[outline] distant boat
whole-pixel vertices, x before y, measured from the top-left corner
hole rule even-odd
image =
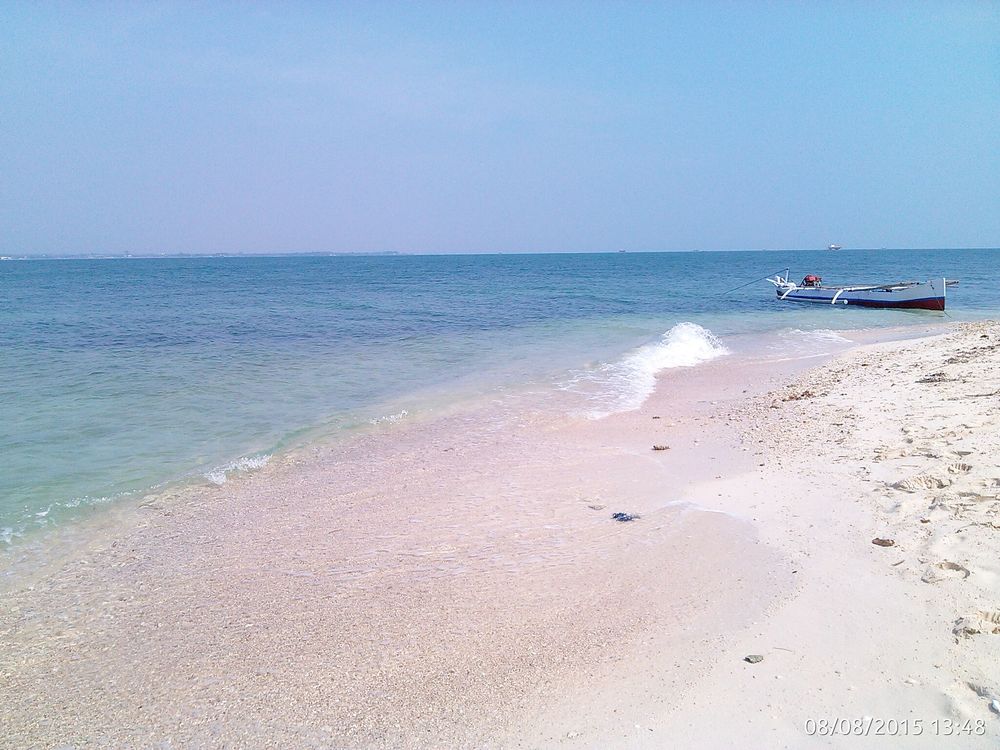
[[[842,246],[834,244],[830,244],[828,247],[828,250],[838,250],[842,249]]]
[[[945,307],[947,287],[958,284],[958,280],[948,280],[944,278],[933,279],[926,282],[907,281],[887,284],[836,286],[823,285],[821,277],[812,274],[805,276],[800,285],[789,281],[787,269],[784,276],[779,274],[766,280],[775,286],[778,300],[823,303],[833,305],[853,305],[877,308],[921,309],[943,311]]]

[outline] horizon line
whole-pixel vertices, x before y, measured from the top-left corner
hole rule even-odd
[[[97,252],[71,253],[46,252],[15,255],[0,254],[0,260],[87,260],[197,258],[312,257],[365,256],[397,257],[402,256],[478,256],[501,255],[587,255],[610,254],[658,254],[710,252],[715,253],[733,252],[750,253],[789,252],[826,252],[833,253],[859,251],[871,252],[920,251],[932,250],[955,251],[1000,250],[999,246],[934,247],[844,247],[834,250],[822,247],[794,248],[698,248],[679,250],[631,250],[627,249],[582,251],[578,250],[553,250],[463,251],[457,252],[435,251],[405,251],[393,250],[371,251],[275,251],[250,252],[246,251],[132,252],[105,253]]]

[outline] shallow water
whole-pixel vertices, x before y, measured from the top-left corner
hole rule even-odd
[[[82,509],[188,476],[221,483],[233,472],[260,467],[273,452],[315,436],[344,434],[374,422],[407,419],[466,397],[497,396],[526,387],[559,395],[559,404],[593,417],[639,405],[664,367],[686,366],[747,348],[801,354],[839,346],[836,331],[997,316],[1000,294],[987,278],[998,251],[884,251],[447,256],[195,258],[21,261],[0,263],[0,452],[0,539],[7,540],[78,514]],[[846,309],[778,304],[764,281],[725,294],[728,289],[787,267],[797,276],[816,271],[827,281],[882,281],[945,275],[962,281],[950,294],[948,318],[935,313]]]

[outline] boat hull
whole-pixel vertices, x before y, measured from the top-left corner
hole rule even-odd
[[[778,299],[783,301],[806,302],[833,305],[853,305],[872,308],[917,309],[940,311],[945,310],[947,285],[945,279],[935,279],[925,283],[862,289],[819,287],[796,287],[790,290],[778,288],[777,293]]]

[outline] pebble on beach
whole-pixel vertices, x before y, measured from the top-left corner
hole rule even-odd
[[[637,519],[641,516],[624,512],[616,512],[612,514],[611,518],[616,521],[621,522],[629,522]]]

